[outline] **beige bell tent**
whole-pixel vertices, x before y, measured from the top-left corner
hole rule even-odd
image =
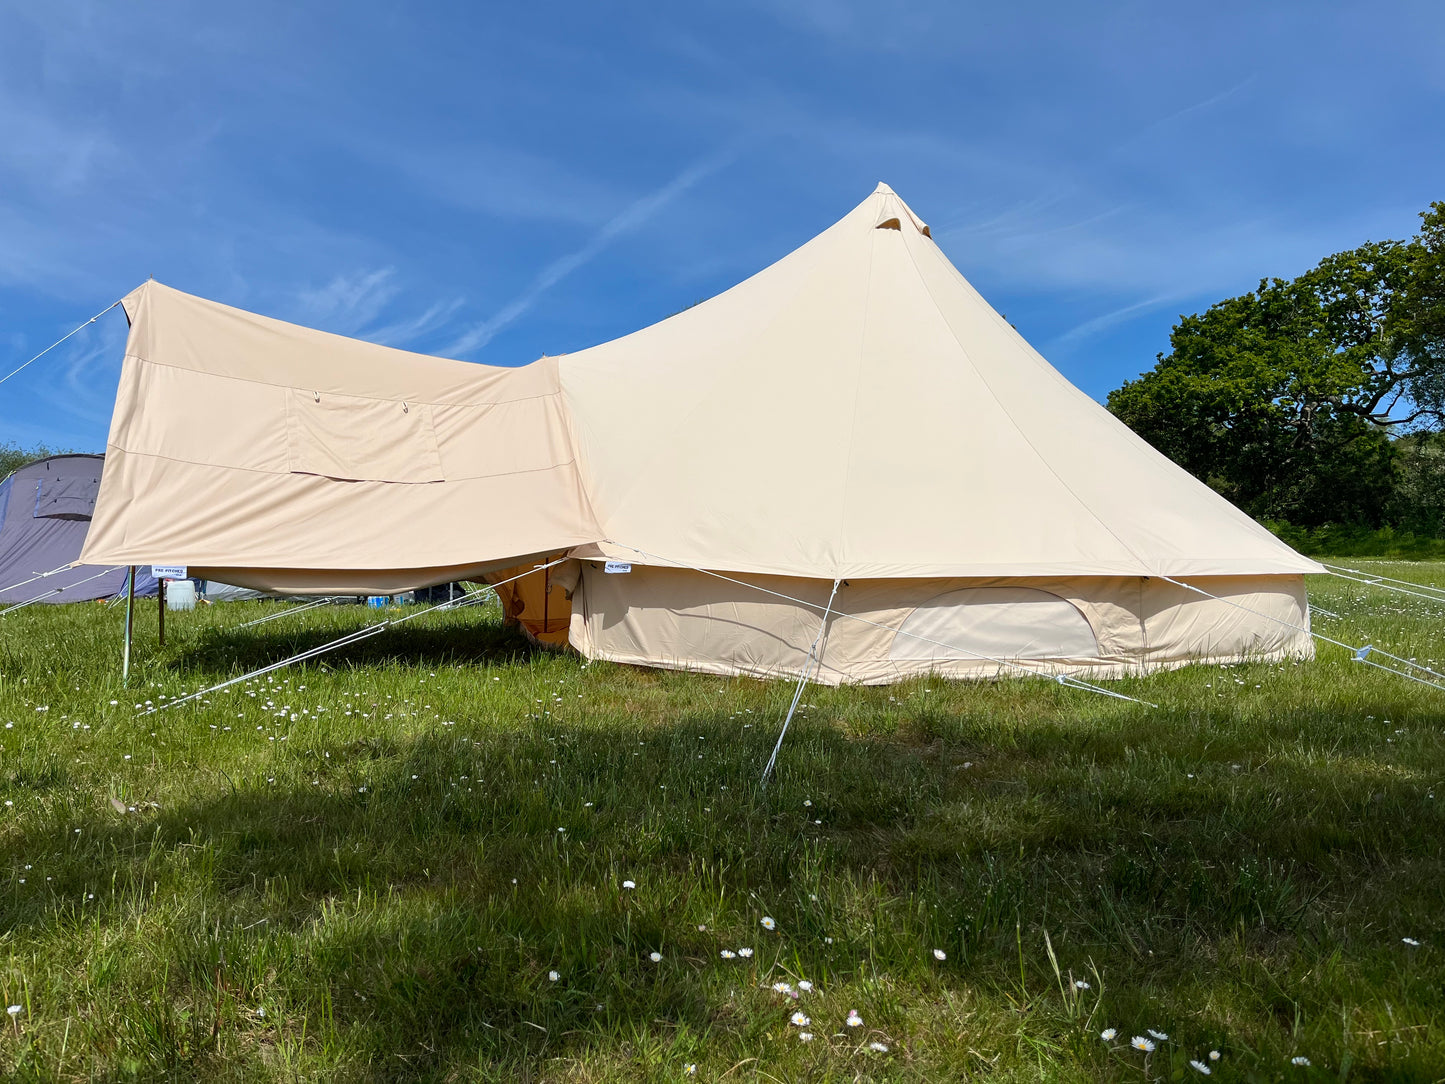
[[[929,671],[979,677],[1019,668],[1101,677],[1196,661],[1310,655],[1304,574],[1321,570],[1154,450],[1061,376],[977,294],[932,241],[927,226],[884,184],[844,218],[784,259],[721,295],[642,331],[590,349],[512,369],[433,359],[292,326],[147,283],[124,301],[132,325],[99,502],[83,559],[92,564],[186,562],[199,574],[276,591],[396,590],[463,577],[510,578],[544,557],[568,561],[502,587],[509,614],[536,636],[598,658],[727,674],[798,675],[828,613],[816,677],[825,682],[886,682]],[[185,402],[233,403],[232,412],[187,419]]]

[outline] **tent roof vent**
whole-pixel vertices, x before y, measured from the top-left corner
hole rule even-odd
[[[932,238],[928,225],[915,215],[902,199],[897,196],[886,184],[880,183],[874,194],[879,198],[879,210],[874,228],[901,231],[905,222],[925,236]]]

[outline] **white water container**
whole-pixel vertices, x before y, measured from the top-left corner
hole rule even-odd
[[[166,581],[166,605],[168,610],[175,611],[189,611],[194,609],[196,604],[196,586],[193,580],[187,580]]]

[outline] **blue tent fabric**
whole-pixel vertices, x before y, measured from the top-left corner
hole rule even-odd
[[[108,598],[125,591],[126,568],[110,571],[94,566],[69,567],[44,578],[35,577],[77,560],[89,526],[104,463],[103,455],[63,455],[41,460],[16,470],[0,484],[0,607],[32,602],[57,603]],[[145,567],[137,572],[137,595],[156,595],[157,585]]]

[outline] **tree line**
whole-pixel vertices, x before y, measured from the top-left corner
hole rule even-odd
[[[1254,291],[1218,302],[1202,313],[1181,317],[1155,367],[1109,394],[1108,408],[1155,447],[1256,518],[1306,528],[1342,525],[1389,527],[1435,536],[1445,533],[1445,204],[1437,201],[1421,215],[1421,230],[1409,240],[1372,242],[1327,257],[1294,280],[1264,279]]]

